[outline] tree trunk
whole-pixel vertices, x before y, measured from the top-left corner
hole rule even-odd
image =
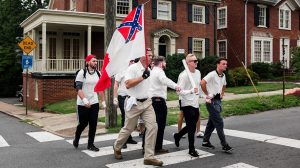
[[[112,0],[105,0],[105,51],[106,51],[110,42],[116,26],[116,1]],[[111,81],[112,86],[108,89],[107,98],[106,118],[106,127],[116,127],[117,125],[117,110],[113,103],[113,101],[114,95],[113,97],[114,89],[114,78],[112,78]]]

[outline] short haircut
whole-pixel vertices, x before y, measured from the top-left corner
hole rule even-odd
[[[161,56],[156,56],[158,57],[154,57],[153,60],[155,66],[159,65],[159,63],[165,61],[165,57]]]
[[[191,57],[197,57],[195,55],[190,53],[190,54],[187,55],[185,61],[186,59],[186,62],[190,61]]]
[[[225,61],[227,61],[227,59],[222,57],[220,58],[218,58],[216,62],[216,64],[220,64],[220,62],[224,60]]]

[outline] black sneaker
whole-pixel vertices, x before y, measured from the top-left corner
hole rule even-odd
[[[173,134],[174,138],[176,147],[179,147],[180,144],[179,143],[180,139],[178,137],[178,133],[175,133]]]
[[[189,154],[193,157],[199,157],[199,153],[194,149],[193,150],[189,150]]]
[[[126,143],[131,144],[137,144],[137,142],[136,141],[132,139],[128,139]]]
[[[78,149],[79,143],[80,142],[74,139],[73,141],[73,145],[76,149],[77,147]]]
[[[210,142],[204,142],[202,143],[202,147],[203,147],[211,149],[215,149],[215,145],[214,147]]]
[[[87,149],[92,151],[97,152],[99,151],[99,148],[95,147],[93,143],[92,145],[88,145]]]
[[[127,147],[127,144],[126,143],[121,147],[124,149],[128,148]]]
[[[223,146],[222,149],[224,152],[229,153],[234,149],[231,147],[227,144],[228,145]]]

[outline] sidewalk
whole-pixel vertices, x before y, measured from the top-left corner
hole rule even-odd
[[[55,134],[64,137],[73,137],[76,129],[77,123],[77,118],[76,113],[70,114],[60,114],[45,112],[36,112],[28,110],[28,116],[25,115],[25,107],[21,107],[13,105],[0,101],[0,111],[20,119],[33,125],[40,127],[44,130]],[[237,94],[237,95],[230,93],[225,93],[224,101],[230,100],[246,98],[251,97],[256,97],[257,95],[256,93],[246,94]],[[98,125],[96,133],[101,134],[106,133],[105,123],[98,122]],[[282,94],[282,90],[276,90],[278,91],[264,92],[259,93],[260,96],[266,96],[277,95]],[[178,107],[178,100],[173,101],[167,101],[167,107]],[[105,116],[104,111],[100,110],[99,116]],[[87,135],[88,129],[84,130],[83,135]],[[204,103],[204,98],[200,99],[200,103]]]

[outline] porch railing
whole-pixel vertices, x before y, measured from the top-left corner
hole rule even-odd
[[[73,73],[82,68],[85,66],[85,60],[83,59],[46,59],[45,64],[44,66],[43,64],[43,60],[39,59],[40,60],[34,60],[33,67],[32,71],[35,72],[54,73]],[[103,60],[98,60],[98,65],[97,63],[98,69],[100,71],[103,64]]]

